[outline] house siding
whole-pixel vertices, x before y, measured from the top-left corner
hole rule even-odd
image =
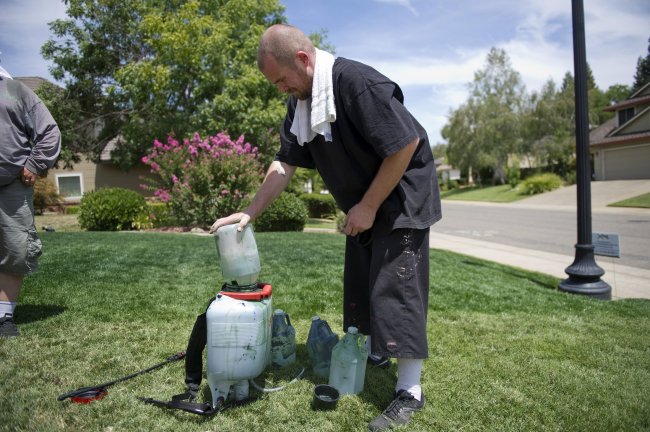
[[[117,187],[133,190],[146,197],[152,196],[151,192],[143,189],[139,186],[145,181],[140,177],[150,177],[148,169],[143,166],[134,167],[127,172],[121,170],[109,163],[101,163],[97,164],[90,161],[83,160],[69,169],[57,168],[51,170],[48,174],[48,179],[54,183],[61,194],[60,181],[61,177],[79,177],[82,194],[102,188]],[[66,197],[66,201],[72,202],[80,200],[80,196]]]
[[[645,112],[641,113],[632,121],[625,125],[622,131],[623,134],[638,133],[645,132],[650,130],[650,110],[646,110]]]

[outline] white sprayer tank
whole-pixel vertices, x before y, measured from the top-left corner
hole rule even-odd
[[[226,293],[222,291],[211,304],[206,313],[207,333],[207,378],[212,394],[213,406],[219,398],[227,399],[230,388],[234,385],[234,396],[236,400],[244,400],[248,395],[248,380],[259,376],[270,362],[271,356],[271,332],[272,312],[271,285],[260,284],[260,291],[253,293]],[[243,295],[245,298],[235,298]]]

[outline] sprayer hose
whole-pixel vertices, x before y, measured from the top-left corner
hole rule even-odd
[[[297,376],[293,379],[287,384],[283,386],[270,388],[265,388],[261,387],[252,379],[249,380],[250,384],[257,390],[263,392],[274,392],[282,390],[288,385],[289,385],[301,379],[305,371],[305,368],[303,367]]]

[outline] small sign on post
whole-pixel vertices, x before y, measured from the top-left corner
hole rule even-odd
[[[615,257],[620,258],[620,252],[619,235],[614,233],[602,233],[592,232],[592,243],[594,246],[594,255]]]

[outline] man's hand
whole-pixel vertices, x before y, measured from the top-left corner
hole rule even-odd
[[[245,226],[249,223],[251,218],[248,214],[241,212],[235,213],[223,218],[221,218],[214,222],[210,229],[209,233],[211,234],[215,232],[222,226],[233,224],[239,222],[238,231],[242,231]]]
[[[20,173],[20,178],[21,180],[25,185],[32,186],[36,183],[37,175],[29,170],[27,168],[23,167]]]
[[[371,228],[373,225],[376,215],[376,209],[375,209],[360,202],[351,208],[347,214],[344,232],[347,235],[354,236]]]

